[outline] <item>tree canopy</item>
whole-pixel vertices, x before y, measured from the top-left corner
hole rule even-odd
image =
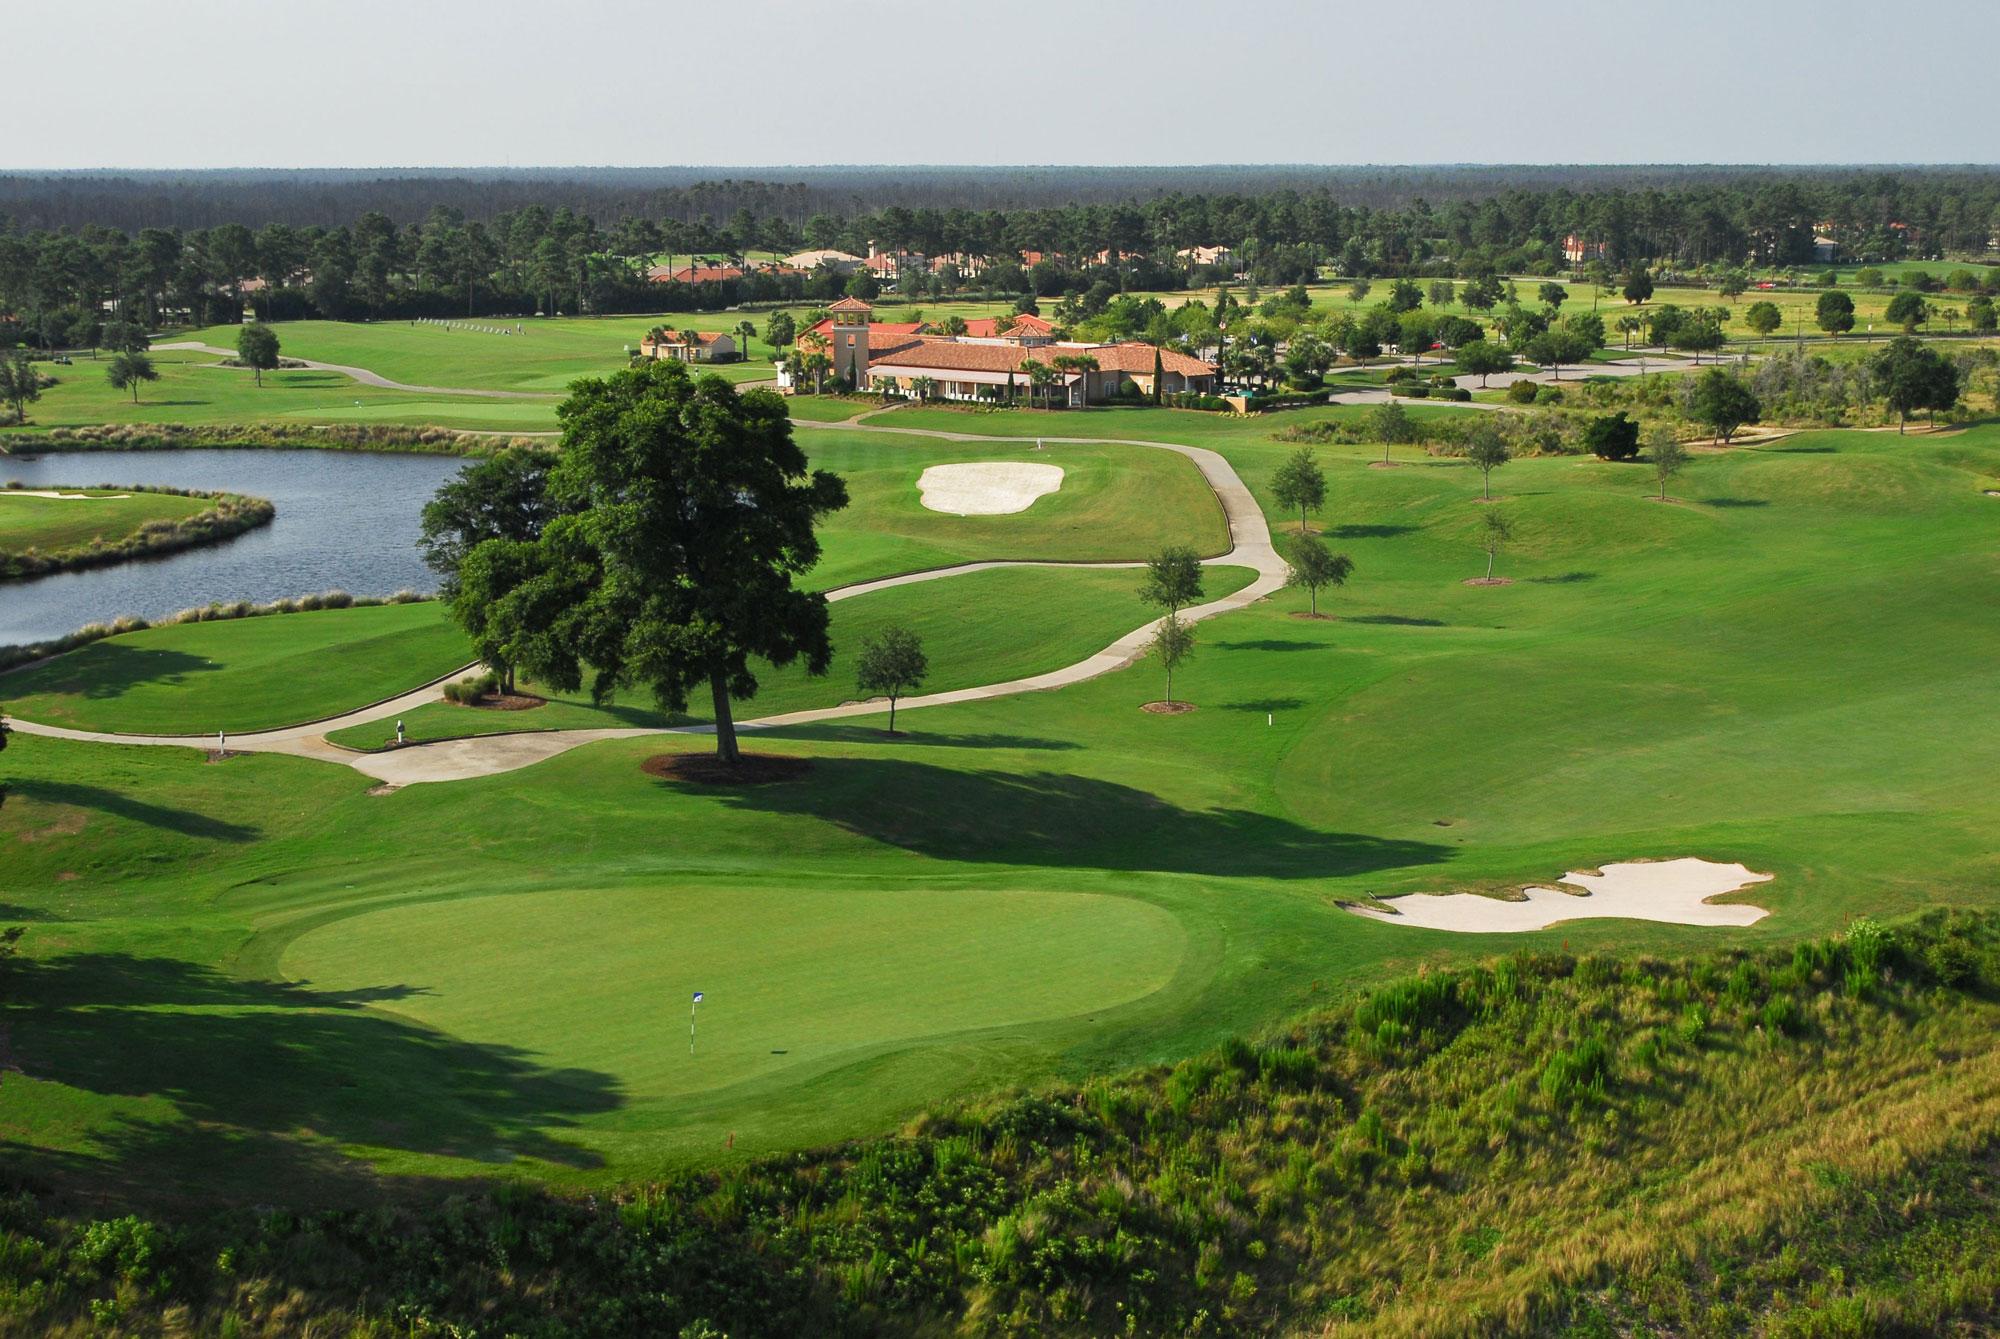
[[[816,522],[847,503],[845,483],[830,472],[809,470],[780,397],[764,389],[741,392],[714,375],[693,376],[678,362],[661,361],[578,383],[558,410],[563,449],[547,485],[556,514],[531,543],[495,538],[474,546],[461,566],[462,600],[479,599],[489,607],[487,626],[516,662],[552,688],[574,691],[587,680],[599,701],[620,687],[645,687],[665,711],[685,711],[692,689],[708,686],[720,759],[731,763],[739,757],[731,703],[753,698],[759,686],[755,661],[780,667],[802,660],[809,674],[824,674],[831,656],[826,598],[792,586],[820,558]]]

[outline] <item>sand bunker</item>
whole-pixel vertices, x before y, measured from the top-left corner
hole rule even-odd
[[[918,481],[924,508],[960,515],[995,515],[1022,512],[1041,497],[1059,489],[1065,471],[1052,465],[1011,462],[976,462],[926,467]]]
[[[1470,933],[1515,932],[1542,929],[1564,922],[1592,918],[1624,918],[1694,925],[1747,926],[1769,914],[1767,909],[1747,904],[1711,904],[1707,899],[1770,880],[1774,876],[1752,872],[1740,863],[1715,863],[1697,858],[1607,864],[1599,874],[1569,872],[1559,882],[1586,890],[1587,896],[1549,887],[1525,887],[1523,901],[1506,901],[1475,894],[1419,894],[1383,899],[1393,912],[1350,906],[1353,914],[1397,924]]]
[[[85,493],[48,490],[0,489],[0,496],[27,497],[70,500],[107,500],[130,497],[130,494],[100,494],[96,495]]]

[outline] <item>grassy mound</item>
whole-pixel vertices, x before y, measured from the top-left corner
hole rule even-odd
[[[24,1193],[5,1205],[13,1246],[0,1264],[6,1308],[21,1327],[174,1322],[248,1335],[319,1329],[383,1334],[471,1327],[590,1334],[1264,1334],[1354,1324],[1381,1335],[1946,1332],[1991,1324],[2000,1295],[2000,1224],[1985,1189],[2000,1166],[2000,1062],[1989,1041],[2000,1014],[2000,931],[1992,917],[1938,917],[1890,930],[1867,921],[1789,950],[1671,960],[1533,952],[1396,982],[1251,1043],[1236,1041],[1168,1067],[925,1113],[895,1135],[579,1201],[514,1188],[425,1206],[312,1215],[95,1218]]]

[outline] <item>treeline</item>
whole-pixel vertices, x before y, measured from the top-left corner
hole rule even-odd
[[[1987,1333],[2000,1317],[2000,1232],[1989,1189],[1999,1165],[1993,1050],[2000,943],[1992,916],[1938,912],[1903,927],[1856,919],[1841,934],[1775,950],[1714,952],[1683,960],[1533,951],[1402,980],[1265,1037],[1127,1075],[922,1113],[892,1135],[583,1198],[516,1185],[356,1210],[268,1209],[155,1216],[70,1205],[33,1174],[1,1199],[0,1324],[22,1333],[666,1335],[705,1339],[790,1335],[1214,1335],[1356,1332],[1414,1336],[1649,1333],[1811,1335]],[[34,999],[45,964],[15,960],[11,990]]]
[[[815,214],[842,216],[888,209],[1010,211],[1131,203],[1170,197],[1258,197],[1283,193],[1335,195],[1344,205],[1376,211],[1403,209],[1419,199],[1436,204],[1475,202],[1511,192],[1578,194],[1677,192],[1700,187],[1750,187],[1777,180],[1839,187],[1864,179],[1924,182],[1990,175],[1981,167],[1668,165],[1490,165],[1346,166],[1225,164],[1180,167],[1017,166],[988,168],[925,166],[398,169],[244,169],[197,171],[89,171],[0,174],[0,211],[31,231],[101,226],[135,233],[144,226],[202,230],[228,223],[333,227],[379,211],[400,225],[420,222],[439,205],[483,223],[537,204],[610,220],[628,216],[691,222],[725,220],[741,209],[801,224]]]
[[[706,192],[714,183],[673,188],[689,194],[608,215],[540,200],[480,218],[455,205],[434,204],[419,223],[376,209],[333,225],[272,220],[183,229],[148,219],[135,229],[93,223],[50,229],[0,221],[0,341],[65,345],[111,304],[150,323],[234,321],[248,305],[263,318],[379,319],[530,312],[674,311],[837,296],[840,275],[760,273],[699,285],[650,282],[653,265],[828,247],[863,254],[870,246],[966,261],[897,282],[942,296],[965,292],[1057,294],[1086,291],[1100,279],[1121,290],[1195,285],[1242,272],[1263,285],[1294,283],[1331,268],[1348,277],[1443,277],[1568,270],[1561,243],[1573,233],[1601,245],[1607,266],[1680,272],[1711,265],[1793,266],[1811,262],[1816,231],[1831,226],[1848,255],[1877,260],[1985,253],[2000,224],[2000,172],[1970,171],[1746,176],[1640,189],[1520,188],[1438,203],[1421,197],[1386,208],[1351,202],[1334,188],[1242,194],[1164,193],[1142,200],[999,209],[932,205],[834,209],[746,192]],[[1195,246],[1226,246],[1234,254],[1222,268],[1195,265],[1178,253]]]

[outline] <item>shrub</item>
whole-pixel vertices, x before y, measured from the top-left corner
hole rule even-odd
[[[1535,382],[1524,380],[1517,380],[1507,387],[1506,395],[1509,402],[1519,405],[1526,405],[1535,403],[1541,388]]]
[[[1639,444],[1639,425],[1622,410],[1612,415],[1595,417],[1585,426],[1583,438],[1586,448],[1601,459],[1609,461],[1627,461],[1637,456]]]
[[[1598,1038],[1588,1038],[1569,1048],[1556,1052],[1550,1059],[1539,1080],[1540,1090],[1553,1106],[1563,1108],[1575,1105],[1585,1100],[1602,1100],[1609,1078],[1610,1051]]]

